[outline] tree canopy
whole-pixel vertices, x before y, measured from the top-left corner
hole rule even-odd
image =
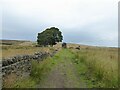
[[[48,28],[44,31],[40,33],[38,33],[37,40],[38,45],[43,46],[51,45],[55,45],[57,41],[58,42],[62,42],[63,38],[61,30],[60,32],[59,29],[54,27],[50,27],[52,28]]]

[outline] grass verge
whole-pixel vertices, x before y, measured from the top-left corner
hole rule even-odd
[[[16,88],[33,88],[42,81],[55,65],[56,64],[57,64],[56,58],[58,58],[58,54],[55,55],[55,56],[51,58],[52,57],[48,57],[48,58],[44,60],[39,63],[36,61],[32,61],[32,67],[30,77],[22,79],[16,82],[13,87]]]
[[[118,53],[113,53],[109,52],[109,50],[105,52],[104,50],[96,50],[92,49],[94,50],[86,50],[76,51],[74,50],[73,52],[75,55],[73,59],[73,62],[77,65],[75,65],[79,73],[80,77],[81,77],[88,83],[89,87],[93,87],[100,88],[98,87],[107,88],[117,88],[118,86],[118,71],[117,60],[118,60],[116,55],[116,57],[114,56]],[[112,58],[110,57],[113,56]]]

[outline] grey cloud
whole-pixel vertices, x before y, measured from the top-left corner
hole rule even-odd
[[[64,41],[67,42],[80,43],[94,45],[116,46],[117,46],[117,38],[118,40],[117,33],[118,33],[117,28],[118,30],[117,21],[117,11],[112,14],[112,11],[116,9],[117,8],[112,8],[112,3],[110,2],[108,6],[110,8],[107,8],[106,4],[104,3],[105,8],[106,6],[105,10],[97,11],[97,7],[96,9],[93,7],[96,7],[98,3],[90,9],[91,11],[84,5],[80,6],[80,1],[78,4],[77,1],[71,1],[74,3],[73,7],[71,6],[72,4],[66,6],[65,4],[62,8],[62,9],[66,8],[64,9],[66,10],[61,10],[61,5],[56,6],[58,9],[58,11],[56,7],[55,10],[52,10],[55,6],[50,7],[44,6],[43,4],[40,8],[39,5],[42,2],[32,4],[32,3],[32,0],[30,6],[27,2],[25,3],[20,3],[16,3],[15,7],[14,4],[12,7],[13,1],[11,5],[9,5],[10,2],[5,5],[4,4],[4,8],[2,20],[3,37],[1,38],[6,39],[15,39],[34,40],[35,42],[37,35],[37,33],[42,31],[49,27],[54,26],[59,28],[62,32],[64,37]],[[102,9],[101,4],[103,5],[101,2],[98,8],[99,10]],[[109,9],[108,16],[106,10]],[[87,3],[89,4],[89,6],[90,8],[92,4]],[[32,9],[31,5],[33,5],[34,8]],[[65,3],[62,1],[58,1],[63,3]],[[25,7],[27,3],[28,7]],[[22,4],[24,5],[24,7],[22,7]],[[99,19],[99,15],[100,13],[100,18]],[[102,15],[104,16],[101,17],[101,14]],[[94,3],[93,0],[92,3]],[[84,11],[83,9],[84,7]],[[111,11],[110,9],[111,7]]]

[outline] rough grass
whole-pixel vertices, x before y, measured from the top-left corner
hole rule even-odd
[[[48,58],[42,62],[38,63],[34,62],[32,64],[32,69],[31,76],[27,78],[21,80],[17,82],[16,83],[13,87],[25,87],[23,88],[33,87],[41,81],[45,77],[47,73],[49,73],[52,68],[58,63],[57,59],[64,59],[64,60],[66,59],[59,56],[65,55],[69,55],[75,65],[78,72],[79,76],[83,78],[84,81],[88,83],[89,87],[94,87],[99,88],[97,87],[109,88],[113,88],[118,87],[118,50],[115,48],[105,48],[97,47],[81,46],[81,50],[75,50],[75,47],[79,45],[70,44],[69,43],[68,48],[73,47],[71,50],[65,49],[69,51],[67,52],[71,52],[73,54],[69,54],[63,51],[62,52],[62,53],[57,54],[52,58]],[[61,47],[61,44],[54,46],[54,48],[53,48],[49,47],[35,47],[35,45],[28,45],[22,44],[20,45],[11,45],[3,46],[2,49],[2,54],[1,58],[6,58],[11,57],[16,55],[25,54],[32,54],[36,52],[54,50],[55,47],[57,49]]]
[[[2,47],[2,51],[0,53],[1,57],[0,58],[3,58],[1,59],[12,57],[18,55],[32,55],[36,52],[45,52],[43,51],[48,52],[50,52],[54,50],[54,48],[52,47],[42,47],[28,46],[4,46],[6,47]]]
[[[43,51],[50,52],[56,49],[59,49],[61,44],[54,45],[54,47],[36,47],[36,42],[24,41],[18,41],[14,40],[10,41],[11,40],[6,40],[5,43],[8,43],[6,42],[11,43],[13,44],[11,45],[3,45],[5,44],[0,45],[0,58],[3,58],[1,59],[12,57],[18,55],[24,55],[25,54],[30,55],[36,53],[34,52],[39,52]]]
[[[50,57],[44,60],[39,63],[35,61],[32,61],[32,67],[30,77],[25,79],[19,80],[18,83],[17,81],[13,87],[14,88],[33,88],[42,81],[51,70],[52,67],[53,69],[54,65],[58,62],[55,60],[57,56],[56,55],[52,58]]]
[[[8,48],[7,46],[7,49],[2,49],[2,58],[7,58],[12,57],[18,55],[25,55],[23,54],[27,55],[34,54],[35,52],[46,51],[47,52],[51,49],[43,47],[41,48],[42,47],[38,47],[32,46],[34,47],[30,46],[29,47],[27,46],[13,46],[15,47],[13,47]]]
[[[85,68],[83,72],[84,76],[87,80],[89,80],[90,87],[96,87],[113,88],[118,87],[118,53],[117,49],[109,48],[89,48],[88,50],[84,49],[80,51],[75,51],[74,49],[73,53],[75,53],[75,57],[74,59],[75,61],[73,62],[77,63],[76,65],[78,69],[78,72],[81,67],[81,64],[85,64],[84,65],[83,67]]]
[[[32,68],[31,73],[29,78],[21,80],[17,82],[16,83],[13,87],[16,88],[32,88],[37,86],[42,87],[43,84],[43,87],[45,83],[50,82],[47,84],[52,85],[49,87],[54,87],[55,84],[58,83],[61,84],[61,88],[64,84],[64,87],[68,87],[66,88],[73,87],[84,87],[81,85],[81,81],[79,81],[80,78],[76,76],[77,75],[74,73],[78,73],[74,71],[76,70],[72,70],[75,69],[73,64],[72,62],[74,55],[70,50],[66,49],[63,49],[54,56],[52,58],[50,57],[46,59],[39,63],[38,63],[35,61],[32,62]],[[53,77],[48,79],[50,80],[46,81],[43,81],[48,77],[51,72],[52,71],[57,69],[54,68],[59,68],[56,73],[61,73],[63,77],[56,76],[56,74],[54,77],[54,74],[51,76]],[[55,77],[59,79],[55,81],[56,83],[52,84],[51,80],[55,80],[53,79],[51,79]],[[64,80],[64,82],[57,81],[60,79],[65,79]],[[45,87],[47,87],[46,85]],[[72,66],[74,67],[71,67]],[[63,75],[64,74],[66,75]]]

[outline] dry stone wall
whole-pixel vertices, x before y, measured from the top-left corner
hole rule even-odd
[[[32,60],[36,60],[38,63],[46,58],[46,57],[51,56],[51,57],[58,51],[56,50],[51,53],[42,52],[38,52],[33,55],[20,55],[10,58],[11,59],[2,60],[2,77],[4,82],[4,78],[10,74],[13,73],[17,75],[18,76],[22,76],[27,74],[24,73],[30,74],[31,69],[32,67],[31,66],[31,62]]]

